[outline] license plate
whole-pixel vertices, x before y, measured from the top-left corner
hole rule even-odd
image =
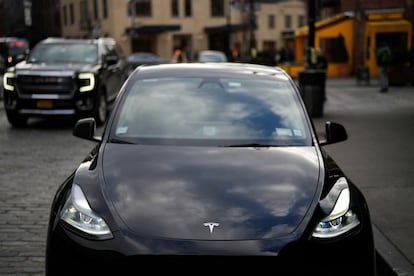
[[[53,107],[53,102],[50,100],[38,100],[37,103],[37,108],[42,109],[49,109]]]

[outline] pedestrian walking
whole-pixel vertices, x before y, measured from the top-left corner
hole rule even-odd
[[[328,61],[324,54],[320,48],[317,48],[316,51],[317,51],[316,68],[320,70],[324,70],[325,74],[324,78],[324,82],[326,82],[328,66]],[[325,101],[327,100],[325,84],[324,83],[323,92],[323,100]]]
[[[317,58],[316,67],[317,69],[321,69],[326,71],[328,67],[328,63],[327,59],[323,54],[321,49],[319,48],[316,49],[317,53]]]
[[[188,59],[185,52],[180,48],[176,48],[174,51],[173,56],[172,58],[173,62],[178,63],[184,63],[188,61]]]
[[[389,66],[391,62],[391,51],[388,45],[384,42],[382,42],[377,50],[376,57],[376,61],[379,68],[379,76],[380,92],[387,92],[389,83],[388,80],[388,74]]]

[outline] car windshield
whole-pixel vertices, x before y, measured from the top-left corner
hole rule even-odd
[[[97,46],[93,44],[75,44],[51,43],[49,44],[42,44],[35,47],[29,56],[28,61],[30,63],[58,64],[62,63],[87,64],[96,64],[98,60],[98,53]]]
[[[116,120],[111,132],[113,141],[144,144],[205,145],[228,146],[303,146],[311,144],[311,139],[298,98],[290,82],[273,78],[243,78],[167,77],[136,80],[128,89],[124,95],[117,113]]]

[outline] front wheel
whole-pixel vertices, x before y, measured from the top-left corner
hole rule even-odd
[[[23,115],[21,115],[16,112],[10,111],[6,111],[7,118],[10,124],[14,127],[19,128],[24,127],[27,125],[28,117]]]

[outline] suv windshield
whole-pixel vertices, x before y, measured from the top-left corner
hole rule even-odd
[[[186,77],[174,78],[170,77],[139,80],[132,85],[122,100],[115,126],[112,132],[114,141],[119,141],[148,144],[201,145],[233,146],[238,145],[278,146],[301,145],[310,145],[310,135],[308,129],[304,124],[305,120],[292,85],[288,82],[265,78],[216,78]]]
[[[35,63],[54,64],[63,63],[92,64],[96,64],[98,60],[98,54],[97,45],[91,44],[75,44],[55,43],[51,44],[41,44],[35,47],[31,53],[28,59],[28,63]]]

